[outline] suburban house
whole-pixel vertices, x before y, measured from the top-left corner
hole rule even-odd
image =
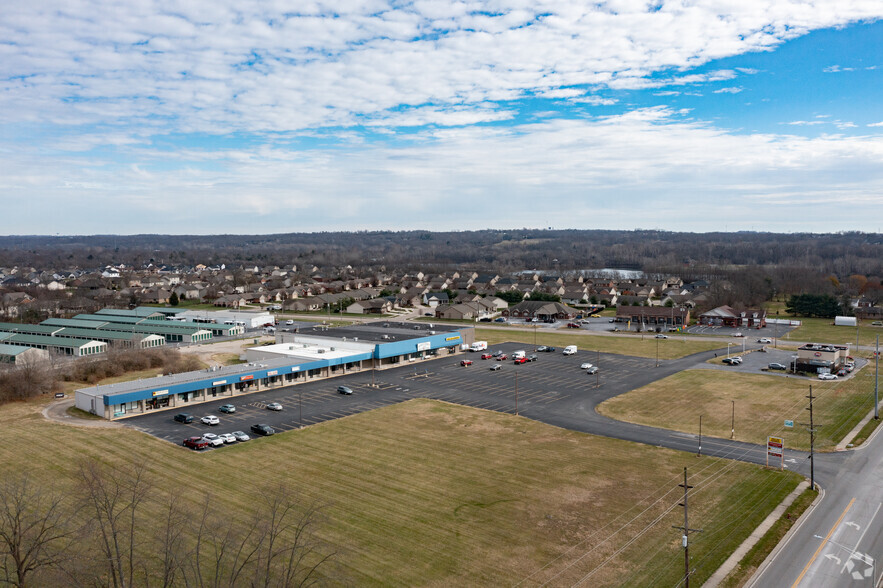
[[[575,318],[580,311],[557,302],[537,301],[526,300],[519,303],[512,307],[502,311],[503,317],[522,318],[527,318],[543,320],[552,319],[569,320]]]

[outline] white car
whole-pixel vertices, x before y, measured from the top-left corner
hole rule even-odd
[[[251,440],[250,439],[250,437],[245,432],[241,431],[234,431],[232,434],[234,437],[236,441],[241,441],[239,442]]]
[[[587,363],[583,363],[580,365],[580,369],[585,369],[585,370],[589,369],[593,367],[593,364],[586,362]]]
[[[218,417],[213,415],[209,415],[201,418],[201,423],[209,425],[218,425],[220,421]]]
[[[285,326],[290,326],[294,325],[294,321],[292,320],[286,320],[285,324],[287,325]]]
[[[835,380],[839,378],[834,374],[828,373],[827,373],[823,373],[818,375],[818,379],[821,380]]]
[[[761,338],[757,340],[757,343],[766,344],[770,344],[772,343],[772,339],[768,338]]]
[[[236,442],[236,438],[233,434],[229,433],[223,433],[217,436],[225,443],[231,443]]]
[[[275,411],[279,411],[283,410],[283,408],[281,404],[277,402],[274,402],[267,405],[266,408],[269,410]]]
[[[217,435],[211,433],[207,433],[203,435],[203,440],[207,442],[211,446],[215,447],[224,445],[223,439]]]
[[[742,332],[735,332],[734,334],[733,332],[733,337],[742,337],[744,336]]]

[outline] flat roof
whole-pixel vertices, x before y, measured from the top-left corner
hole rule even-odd
[[[0,343],[0,355],[11,356],[15,356],[28,350],[32,347],[21,346],[9,344]]]
[[[60,330],[60,327],[40,324],[3,323],[0,323],[0,331],[40,335],[51,335]]]
[[[402,341],[427,337],[433,333],[444,333],[461,331],[472,326],[435,323],[409,323],[390,321],[377,321],[342,327],[323,327],[319,325],[306,329],[300,329],[298,334],[314,336],[352,340],[357,337],[359,341],[366,341],[378,343],[387,343],[391,341]]]
[[[371,343],[347,342],[324,341],[319,343],[309,340],[311,335],[304,335],[304,338],[299,341],[260,346],[249,348],[249,351],[264,352],[276,354],[287,357],[300,359],[306,362],[327,359],[340,359],[363,353],[373,353],[375,345]]]
[[[6,342],[14,344],[18,342],[23,343],[28,343],[36,345],[42,345],[55,347],[76,348],[95,344],[100,345],[106,345],[106,342],[84,339],[78,339],[50,336],[16,333],[5,339]]]
[[[54,336],[59,337],[63,337],[89,339],[92,338],[96,340],[105,339],[122,340],[132,341],[134,338],[134,333],[115,331],[98,330],[94,329],[72,328],[65,327],[56,332]]]
[[[251,373],[257,369],[276,368],[301,364],[310,362],[306,360],[300,362],[291,358],[281,358],[277,359],[264,359],[250,363],[204,369],[197,371],[186,372],[111,384],[100,385],[77,390],[92,395],[103,396],[135,392],[160,387],[169,387],[177,385],[208,380],[221,380],[228,377]]]

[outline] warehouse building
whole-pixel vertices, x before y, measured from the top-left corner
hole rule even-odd
[[[2,332],[0,336],[0,342],[19,346],[30,347],[44,350],[50,353],[79,357],[90,356],[107,352],[108,343],[99,341],[30,334]]]
[[[39,361],[48,361],[49,357],[48,351],[40,349],[23,346],[0,343],[0,363],[5,364],[22,364],[30,360]]]
[[[474,329],[445,325],[411,325],[400,323],[376,323],[342,328],[315,328],[306,333],[282,333],[275,345],[252,348],[246,353],[249,363],[83,389],[76,392],[76,407],[112,420],[156,410],[176,409],[224,397],[229,397],[372,369],[381,369],[432,358],[440,354],[457,354],[474,341]]]

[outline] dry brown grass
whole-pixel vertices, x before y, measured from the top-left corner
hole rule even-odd
[[[798,424],[808,420],[808,394],[810,384],[817,399],[814,404],[815,424],[824,424],[816,438],[816,450],[832,449],[856,425],[872,406],[873,389],[871,385],[872,373],[866,368],[847,380],[824,382],[805,378],[728,372],[719,370],[687,370],[605,402],[597,408],[601,414],[621,420],[697,434],[701,414],[703,435],[726,438],[731,436],[733,408],[735,401],[735,439],[754,443],[765,443],[768,436],[784,436],[788,447],[809,450],[808,433]],[[794,420],[795,428],[784,428],[784,420]]]

